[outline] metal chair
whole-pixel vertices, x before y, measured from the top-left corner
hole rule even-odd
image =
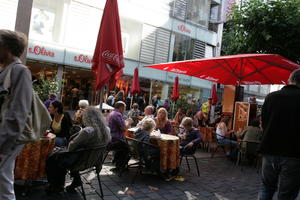
[[[232,146],[231,144],[223,144],[218,141],[217,136],[215,131],[214,133],[214,137],[215,135],[214,140],[215,144],[217,145],[215,149],[212,151],[211,157],[212,159],[219,148],[223,149],[224,154],[226,155],[226,148],[230,148],[231,150]],[[218,135],[220,136],[218,137],[226,138],[226,137]]]
[[[197,158],[195,156],[196,149],[197,149],[200,143],[199,144],[195,144],[195,152],[191,153],[185,153],[181,154],[180,161],[180,165],[181,165],[183,157],[185,157],[186,162],[188,167],[189,172],[190,171],[190,167],[188,159],[190,157],[194,159],[197,171],[198,176],[200,176],[200,174],[198,165]]]
[[[126,141],[128,145],[130,156],[136,160],[136,162],[128,165],[128,168],[136,168],[138,169],[136,173],[132,179],[131,183],[133,184],[134,183],[137,176],[137,174],[142,174],[143,169],[146,169],[145,162],[142,155],[141,154],[139,149],[140,145],[145,145],[157,148],[157,146],[132,138],[128,137],[126,137]]]
[[[236,160],[236,165],[241,165],[241,172],[243,169],[243,161],[244,161],[248,160],[249,156],[253,157],[254,163],[257,168],[259,164],[259,159],[260,157],[258,153],[258,148],[260,143],[256,141],[242,141],[239,146],[238,153],[237,162]]]
[[[102,198],[104,197],[101,183],[100,176],[99,174],[102,168],[103,158],[103,154],[106,148],[106,146],[100,146],[98,147],[80,150],[72,152],[64,152],[59,155],[62,156],[70,156],[74,155],[78,158],[72,168],[68,169],[71,172],[78,172],[80,176],[80,184],[81,190],[79,190],[82,195],[84,200],[86,200],[86,197],[83,185],[81,176],[85,174],[89,173],[93,171],[96,173],[98,181],[100,191],[100,195],[96,189],[96,193]],[[91,155],[99,155],[96,157]]]

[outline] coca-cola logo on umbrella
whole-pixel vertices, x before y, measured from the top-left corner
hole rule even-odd
[[[115,63],[115,65],[120,66],[120,65],[124,65],[123,60],[123,55],[121,56],[109,51],[110,50],[105,50],[107,51],[103,51],[102,56],[106,61],[111,63]]]

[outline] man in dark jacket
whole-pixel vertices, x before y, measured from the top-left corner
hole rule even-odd
[[[300,130],[299,126],[300,118],[300,69],[297,69],[290,75],[289,84],[278,91],[271,93],[266,97],[262,110],[262,118],[263,136],[260,148],[260,152],[263,154],[262,173],[262,189],[259,196],[259,200],[271,199],[278,187],[278,200],[288,199],[289,200],[296,199],[300,188],[300,149],[299,145],[300,139]]]

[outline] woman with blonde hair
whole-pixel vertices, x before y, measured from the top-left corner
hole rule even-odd
[[[157,115],[155,119],[156,125],[156,129],[160,130],[161,133],[168,134],[174,134],[171,122],[168,119],[168,113],[166,109],[164,108],[159,108],[157,112]]]

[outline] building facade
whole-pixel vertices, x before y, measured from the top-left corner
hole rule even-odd
[[[219,56],[222,36],[223,21],[226,4],[225,0],[124,0],[118,1],[121,25],[123,49],[125,58],[124,76],[117,82],[117,86],[127,91],[130,85],[134,69],[138,66],[142,91],[147,95],[146,99],[150,100],[152,96],[157,95],[165,99],[169,97],[172,90],[172,86],[175,77],[179,75],[180,93],[193,98],[200,98],[204,100],[210,96],[211,82],[188,76],[146,68],[143,66],[155,63],[162,63],[181,60]],[[39,77],[41,73],[47,77],[55,75],[64,81],[64,87],[62,91],[62,97],[66,106],[72,107],[73,89],[77,88],[82,93],[76,94],[76,98],[93,99],[95,95],[93,91],[94,77],[91,71],[91,60],[105,3],[105,0],[33,0],[33,4],[29,37],[29,45],[27,53],[27,63],[34,76]],[[0,21],[0,28],[14,29],[18,0],[0,0],[0,19],[8,19]],[[259,95],[260,91],[253,91],[254,95]]]

